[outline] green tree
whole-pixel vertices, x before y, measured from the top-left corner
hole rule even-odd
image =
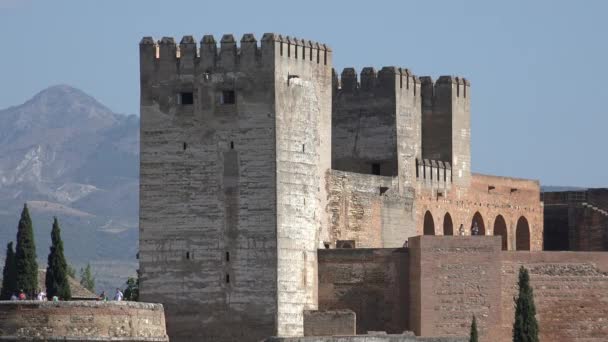
[[[515,300],[515,318],[513,326],[513,342],[538,342],[538,323],[535,317],[536,313],[532,289],[529,282],[529,275],[527,270],[522,265],[519,271],[519,278],[518,282],[519,292],[518,296]]]
[[[15,257],[15,253],[13,247],[13,242],[9,242],[7,245],[5,264],[3,269],[2,288],[0,292],[0,300],[9,300],[13,294],[17,292],[16,275]]]
[[[76,279],[76,270],[72,265],[68,264],[67,267],[67,272],[68,276],[74,279]]]
[[[25,203],[18,226],[17,238],[15,255],[16,281],[17,289],[22,290],[31,297],[36,293],[38,286],[38,266],[36,258],[36,251],[32,223],[27,205]]]
[[[476,319],[475,315],[473,315],[473,318],[470,330],[470,335],[469,342],[478,342],[478,335]]]
[[[60,233],[60,229],[57,218],[55,216],[51,234],[51,243],[50,252],[48,258],[48,263],[45,282],[47,292],[47,296],[50,300],[54,296],[56,296],[63,300],[67,300],[71,299],[71,291],[68,280],[68,266],[64,256],[63,248],[63,244]]]
[[[80,284],[84,287],[93,292],[95,292],[95,279],[92,274],[91,267],[89,263],[87,263],[87,265],[83,270],[81,267],[80,274]]]
[[[127,287],[124,291],[124,299],[130,301],[138,301],[139,299],[139,270],[137,270],[137,278],[129,277],[126,283]]]

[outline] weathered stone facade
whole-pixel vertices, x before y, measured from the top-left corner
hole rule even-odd
[[[164,38],[157,44],[147,37],[140,44],[141,86],[140,257],[142,299],[160,301],[166,305],[169,331],[173,340],[190,340],[194,337],[214,341],[249,339],[254,340],[276,334],[288,336],[303,334],[303,309],[316,309],[317,268],[316,253],[325,223],[326,182],[331,160],[331,50],[322,44],[265,34],[259,47],[253,35],[244,35],[238,48],[233,35],[223,35],[219,51],[212,36],[203,37],[199,51],[193,37],[184,37],[178,47],[171,38]]]
[[[204,36],[199,46],[191,35],[183,38],[178,46],[171,37],[155,41],[148,36],[140,42],[141,99],[140,210],[140,262],[142,299],[162,302],[166,306],[168,331],[173,341],[200,339],[218,341],[257,340],[274,335],[284,337],[304,335],[304,310],[318,310],[317,248],[393,248],[405,246],[409,238],[420,234],[457,235],[460,224],[469,236],[476,222],[483,228],[480,234],[504,236],[505,249],[541,250],[543,231],[538,182],[470,174],[470,83],[462,77],[442,76],[435,83],[428,77],[420,79],[407,69],[394,67],[364,68],[359,79],[354,69],[346,68],[339,77],[332,70],[332,51],[326,45],[274,34],[264,34],[259,45],[252,34],[245,34],[238,47],[233,35],[223,35],[219,48],[213,36]],[[446,217],[450,217],[451,229],[444,229]]]
[[[159,304],[128,302],[73,301],[51,302],[29,301],[1,301],[0,306],[0,341],[7,341],[110,341],[141,342],[168,342],[168,337],[166,332],[163,306]]]

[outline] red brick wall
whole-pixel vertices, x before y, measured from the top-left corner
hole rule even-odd
[[[524,216],[529,225],[531,250],[542,250],[543,242],[543,210],[540,200],[540,187],[537,181],[473,174],[470,188],[462,188],[453,186],[438,197],[436,191],[422,186],[417,190],[416,205],[416,211],[417,233],[422,236],[424,217],[427,211],[431,213],[434,223],[435,235],[443,235],[443,227],[446,214],[450,215],[453,225],[454,235],[458,234],[458,228],[463,225],[466,235],[470,235],[473,218],[477,212],[481,215],[486,235],[493,235],[496,219],[500,215],[504,218],[507,228],[507,245],[509,250],[516,250],[516,232],[519,219]]]
[[[363,334],[369,331],[385,331],[389,333],[401,333],[408,329],[408,298],[409,294],[408,281],[408,254],[407,249],[331,249],[318,251],[319,271],[319,311],[326,310],[349,309],[356,313],[357,334]]]
[[[419,336],[462,336],[468,334],[473,314],[477,317],[481,341],[494,342],[496,335],[495,328],[501,323],[500,260],[501,243],[499,237],[444,237],[418,236],[409,239],[410,259],[410,328]]]
[[[522,265],[529,269],[531,284],[533,288],[540,329],[540,342],[599,342],[608,340],[608,253],[580,252],[502,252],[502,310],[501,341],[511,341],[511,332],[514,314],[513,298],[517,293],[517,284],[518,269]]]

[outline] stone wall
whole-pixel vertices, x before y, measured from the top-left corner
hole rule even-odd
[[[84,301],[52,302],[26,301],[0,301],[0,340],[4,341],[45,340],[70,340],[87,341],[116,340],[132,342],[157,341],[168,341],[165,326],[165,320],[163,306],[159,304],[128,302],[106,302]]]
[[[191,35],[184,37],[178,47],[172,38],[165,37],[157,43],[151,38],[144,38],[140,45],[141,107],[140,178],[140,262],[142,299],[163,302],[167,310],[169,333],[173,341],[200,339],[217,341],[258,340],[271,335],[291,336],[303,334],[303,309],[316,309],[316,249],[327,234],[325,209],[327,198],[326,179],[331,160],[331,50],[322,44],[265,33],[259,46],[252,34],[242,36],[239,48],[233,35],[223,35],[219,48],[213,36],[204,36],[199,46]]]
[[[390,247],[402,247],[407,238],[415,234],[415,229],[413,213],[413,194],[400,195],[398,191],[397,179],[392,177],[369,175],[332,170],[330,175],[329,186],[329,200],[327,209],[329,222],[330,239],[329,244],[333,248],[339,240],[355,240],[355,247],[367,248]]]
[[[485,235],[497,235],[506,236],[503,242],[503,249],[513,250],[520,249],[542,250],[543,242],[543,209],[540,199],[540,187],[538,181],[483,175],[473,173],[470,187],[453,186],[450,190],[442,191],[434,190],[422,185],[418,188],[416,199],[416,211],[417,235],[425,235],[425,215],[430,218],[431,227],[430,231],[437,235],[459,235],[459,226],[463,226],[465,235],[471,235],[471,228],[475,220],[481,231],[485,231]],[[529,240],[529,244],[521,243]],[[518,230],[520,244],[518,245]]]
[[[308,310],[304,312],[304,336],[315,336],[356,335],[356,314],[351,310],[340,310],[312,311]]]
[[[519,267],[523,265],[529,270],[535,301],[540,329],[539,337],[541,342],[604,341],[608,333],[608,263],[608,253],[578,252],[526,252],[500,251],[500,239],[496,237],[440,237],[420,236],[409,240],[410,329],[423,336],[463,335],[469,330],[472,313],[476,315],[480,333],[480,341],[495,342],[511,342],[514,304],[513,299],[517,294],[517,279]]]
[[[542,194],[545,205],[545,215],[544,222],[546,229],[544,236],[546,250],[598,251],[608,251],[608,189],[588,189],[578,191],[546,192]]]
[[[523,265],[528,269],[533,290],[540,330],[540,342],[595,342],[606,341],[608,333],[608,253],[578,252],[502,252],[502,324],[500,328],[502,342],[510,342],[514,313],[513,297],[517,295],[517,280],[519,267]]]
[[[389,333],[400,333],[408,329],[408,298],[409,294],[408,285],[408,254],[407,249],[331,249],[318,251],[319,267],[319,310],[350,309],[356,313],[358,334],[364,334],[368,331],[385,331]]]
[[[466,79],[452,76],[442,76],[435,82],[429,77],[421,77],[422,89],[422,158],[432,160],[447,162],[451,164],[454,183],[463,187],[468,187],[471,175],[470,128],[470,84]]]
[[[274,337],[266,339],[265,342],[467,342],[469,337],[418,337],[409,334],[395,335],[378,334],[376,335],[342,336],[305,337],[285,338],[280,338]]]
[[[410,261],[409,273],[410,291],[410,329],[420,336],[460,336],[468,334],[473,314],[477,317],[480,336],[480,341],[495,341],[495,328],[501,323],[500,256],[500,238],[496,237],[438,237],[419,236],[409,239]]]

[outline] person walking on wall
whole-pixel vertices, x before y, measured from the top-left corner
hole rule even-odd
[[[123,295],[122,291],[118,288],[116,288],[116,292],[114,298],[115,301],[122,301],[123,299]]]
[[[460,236],[464,236],[465,234],[465,232],[463,224],[461,224],[459,228],[459,234]]]

